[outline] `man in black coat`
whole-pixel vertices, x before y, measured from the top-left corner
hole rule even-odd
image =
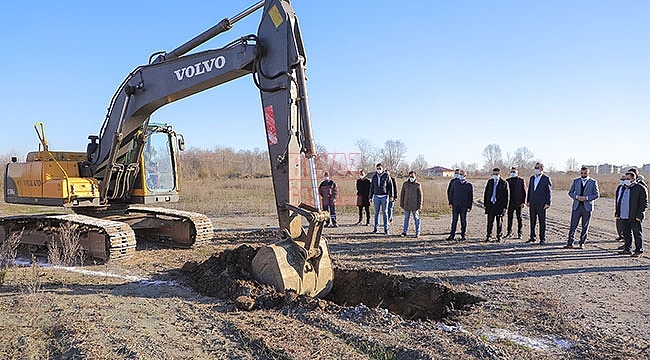
[[[540,245],[546,245],[546,210],[551,207],[552,189],[552,185],[550,177],[543,173],[544,168],[542,163],[536,162],[534,169],[534,175],[530,177],[527,198],[527,204],[530,210],[530,220],[531,224],[530,233],[530,237],[527,243],[532,243],[536,242],[536,237],[535,230],[537,220],[539,220],[540,230],[539,228],[540,241]]]
[[[522,225],[523,223],[521,213],[526,201],[526,191],[524,179],[518,176],[518,171],[517,167],[511,167],[510,175],[507,180],[509,187],[509,201],[507,213],[507,231],[506,238],[512,236],[512,232],[513,218],[516,213],[517,220],[517,239],[521,239],[522,235]]]
[[[370,179],[366,178],[364,170],[359,170],[359,179],[356,180],[357,199],[358,213],[358,221],[355,225],[361,224],[363,217],[363,212],[365,209],[366,219],[366,227],[370,222],[370,215],[369,208],[370,204],[369,195],[371,183]]]
[[[642,222],[644,218],[644,212],[648,205],[648,193],[645,187],[637,183],[637,177],[636,173],[628,171],[626,174],[626,180],[622,191],[616,202],[615,218],[622,219],[624,242],[624,249],[619,253],[625,255],[631,255],[634,257],[639,257],[643,256],[643,245]],[[632,241],[632,236],[634,236],[635,246],[634,252],[631,251]]]
[[[495,220],[497,225],[496,238],[497,242],[500,242],[502,238],[502,218],[507,209],[509,201],[509,190],[507,182],[500,177],[500,169],[495,167],[492,171],[492,178],[488,180],[484,193],[484,200],[483,200],[485,211],[487,215],[487,233],[485,241],[490,242]]]
[[[450,190],[450,198],[449,205],[452,210],[452,216],[451,231],[447,240],[453,240],[455,236],[457,225],[459,217],[461,222],[461,240],[466,240],[467,214],[472,209],[473,201],[473,185],[466,180],[465,171],[461,169],[459,172],[459,176],[458,181],[454,182]]]

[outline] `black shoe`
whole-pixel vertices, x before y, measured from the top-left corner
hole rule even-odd
[[[390,235],[388,230],[385,230],[384,233],[384,235],[389,236]]]
[[[361,222],[361,220],[360,220],[353,225],[359,225]]]
[[[335,222],[332,226],[334,228],[338,228],[338,226]]]
[[[536,241],[536,239],[534,238],[528,238],[530,239],[525,242],[528,243],[535,243]]]
[[[490,236],[486,236],[485,241],[486,242],[490,242],[491,238]]]
[[[497,236],[496,241],[497,242],[501,242],[502,238],[501,236]]]
[[[460,240],[462,241],[466,241],[467,240],[465,236],[463,236],[465,235],[461,236]]]
[[[625,239],[623,237],[619,235],[615,240],[615,241],[619,241]]]
[[[630,256],[633,257],[641,257],[643,256],[643,252],[640,252],[636,251]]]
[[[377,232],[377,228],[373,228],[375,229],[371,232],[374,234],[378,233]]]
[[[511,232],[507,232],[507,234],[503,237],[506,238],[510,238],[512,236]]]
[[[578,248],[579,246],[579,249],[584,249],[584,244],[579,244]]]
[[[517,239],[521,239],[522,238],[522,234],[520,233],[519,232],[516,238]]]
[[[618,247],[617,246],[617,250],[624,250],[625,249],[625,245],[622,245]]]
[[[547,244],[546,240],[541,240],[539,243],[539,245],[546,245]]]
[[[632,255],[633,253],[629,250],[621,250],[623,251],[619,251],[618,254],[623,255]]]
[[[402,234],[401,232],[401,237],[406,237],[407,235],[404,231]]]
[[[447,237],[446,240],[451,240],[449,241],[454,240],[454,236],[452,235],[451,235]]]
[[[575,247],[571,244],[568,244],[563,247],[565,249],[572,249]]]

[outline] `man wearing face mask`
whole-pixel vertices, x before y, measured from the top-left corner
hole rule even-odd
[[[387,206],[393,191],[390,177],[384,172],[382,163],[378,163],[376,166],[376,171],[371,180],[371,184],[370,188],[369,197],[374,204],[374,226],[373,233],[377,233],[377,229],[379,224],[379,213],[381,208],[384,230],[384,234],[389,236],[388,210]]]
[[[623,234],[623,223],[622,225],[623,220],[619,218],[616,218],[616,225],[617,237],[615,240],[619,241],[624,239]],[[615,192],[615,199],[619,199],[619,198],[623,191],[626,178],[626,174],[623,174],[619,180],[619,184]],[[620,250],[624,249],[624,245],[623,245],[618,248]]]
[[[487,233],[485,241],[490,242],[495,219],[497,224],[496,237],[496,241],[500,242],[502,238],[502,216],[506,213],[509,200],[509,190],[507,182],[500,177],[500,169],[495,167],[492,171],[492,178],[488,180],[484,193],[484,202],[485,214],[487,214]]]
[[[583,166],[580,171],[580,176],[573,181],[568,193],[573,200],[572,211],[567,244],[563,247],[569,249],[574,248],[575,234],[580,218],[582,223],[580,238],[578,246],[582,249],[586,241],[588,234],[589,224],[594,205],[594,201],[599,197],[598,181],[589,177],[589,168]]]
[[[536,235],[535,230],[537,221],[539,220],[539,225],[540,245],[546,245],[546,210],[551,207],[552,189],[552,185],[550,177],[543,173],[543,163],[537,162],[534,168],[534,174],[530,178],[528,189],[527,200],[526,204],[530,210],[530,237],[527,243],[532,243],[536,242]]]
[[[518,176],[518,172],[517,167],[511,167],[510,176],[506,181],[508,182],[509,190],[509,200],[507,214],[507,233],[505,237],[507,238],[512,236],[513,217],[516,213],[517,223],[517,239],[521,239],[522,235],[522,225],[523,223],[521,213],[526,201],[526,191],[524,179]]]
[[[329,178],[329,172],[324,172],[324,180],[319,186],[319,194],[322,199],[323,209],[330,212],[330,219],[333,227],[338,227],[337,223],[336,214],[335,204],[338,193],[338,190],[335,182]],[[328,220],[325,225],[326,227],[330,227],[330,221]]]
[[[451,231],[447,240],[453,240],[456,233],[457,224],[459,217],[461,222],[461,240],[466,240],[467,217],[467,213],[471,211],[473,203],[473,185],[467,181],[465,172],[462,168],[459,172],[459,180],[453,184],[450,191],[450,198],[449,205],[452,210],[452,216]]]
[[[421,184],[416,179],[416,171],[410,171],[408,180],[403,183],[400,195],[400,206],[404,211],[404,219],[402,236],[407,236],[407,233],[411,214],[413,215],[415,226],[415,238],[419,237],[420,233],[420,212],[423,204]]]
[[[460,169],[456,168],[454,171],[454,175],[452,179],[449,182],[447,190],[448,202],[450,203],[452,202],[451,197],[451,189],[454,183],[458,181],[459,181],[460,176],[459,173]]]
[[[366,218],[366,226],[369,225],[370,219],[369,205],[370,207],[369,195],[371,182],[370,179],[366,178],[364,170],[359,170],[359,178],[356,182],[357,198],[357,204],[359,212],[358,222],[355,225],[361,224],[363,217],[363,210],[365,210]]]
[[[647,208],[648,204],[648,194],[646,188],[636,183],[637,178],[635,172],[626,172],[626,178],[623,189],[616,203],[615,217],[622,220],[624,240],[624,249],[618,254],[627,255],[632,255],[632,257],[639,257],[643,256],[643,251],[642,222],[644,218],[644,212]],[[635,248],[634,252],[631,251],[632,241],[634,236]]]

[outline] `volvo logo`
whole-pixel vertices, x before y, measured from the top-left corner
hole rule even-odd
[[[226,63],[226,60],[224,56],[220,56],[189,66],[173,71],[178,81],[180,81],[186,78],[190,78],[206,73],[210,72],[214,69],[220,69],[224,67]]]

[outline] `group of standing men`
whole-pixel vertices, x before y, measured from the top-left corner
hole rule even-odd
[[[486,242],[492,241],[493,229],[496,222],[496,242],[503,240],[503,216],[507,213],[507,231],[505,238],[513,237],[514,218],[517,220],[516,239],[522,239],[522,208],[529,207],[530,223],[530,236],[526,243],[537,243],[536,227],[539,222],[539,245],[546,245],[546,211],[551,207],[552,193],[552,183],[550,177],[544,173],[544,164],[537,162],[527,187],[523,178],[519,176],[517,167],[511,167],[508,179],[501,178],[499,167],[492,169],[492,176],[487,182],[483,196],[483,204],[487,217]],[[620,253],[637,257],[643,254],[642,222],[648,203],[647,186],[636,170],[632,168],[620,179],[620,184],[616,190],[616,208],[615,213],[617,233],[624,242]],[[378,163],[373,177],[369,180],[361,169],[356,184],[359,215],[357,225],[362,223],[364,210],[366,217],[366,225],[370,224],[370,202],[374,203],[374,233],[378,232],[380,212],[382,216],[384,234],[388,235],[395,201],[398,197],[396,180]],[[582,166],[579,177],[574,179],[568,193],[573,200],[568,238],[564,249],[583,248],[588,236],[589,225],[595,201],[600,195],[597,181],[590,177],[589,167]],[[448,202],[452,212],[451,232],[447,240],[454,240],[459,218],[461,223],[460,240],[466,240],[467,216],[473,206],[473,186],[467,179],[464,169],[457,169],[447,189]],[[405,213],[402,236],[406,236],[411,215],[415,223],[415,237],[420,236],[420,212],[422,208],[422,186],[416,179],[416,171],[409,171],[409,177],[402,186],[400,196],[400,206]],[[336,185],[326,171],[324,180],[319,187],[324,209],[329,211],[332,226],[337,227],[335,204],[337,193]],[[575,234],[581,222],[580,238],[575,246]],[[635,247],[632,252],[632,239]]]

